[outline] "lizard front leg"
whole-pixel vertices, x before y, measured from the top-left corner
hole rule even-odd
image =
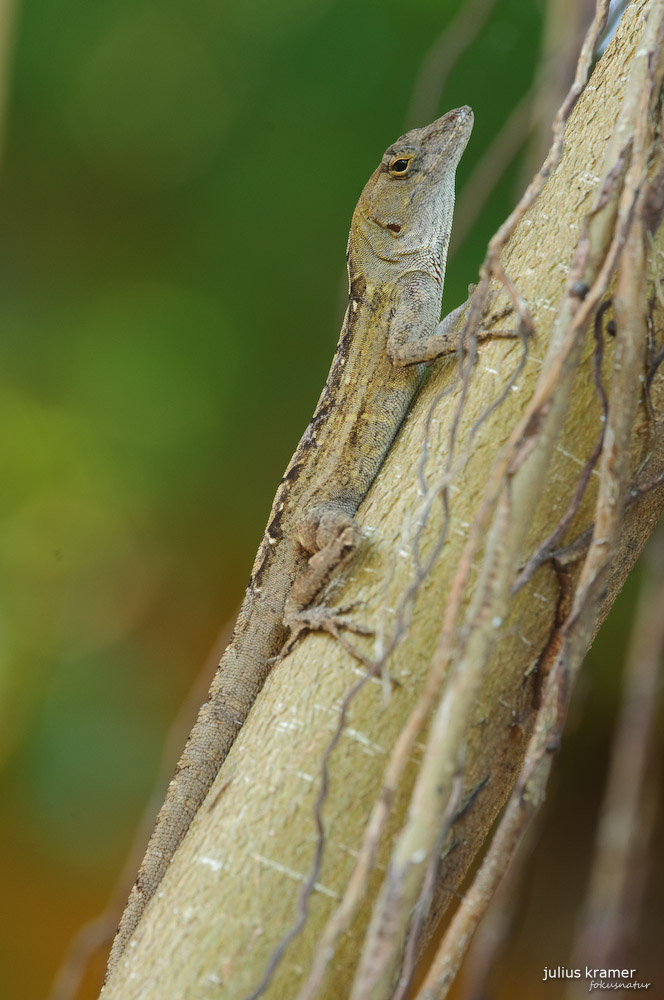
[[[468,286],[468,297],[464,303],[453,310],[438,322],[436,318],[439,312],[438,298],[433,279],[424,273],[411,276],[395,289],[395,303],[393,307],[387,344],[387,355],[394,366],[403,367],[430,362],[456,351],[463,328],[459,323],[466,318],[476,287],[473,283]],[[476,337],[479,342],[492,338],[513,339],[520,337],[518,330],[488,330],[480,328],[476,332]],[[513,312],[511,304],[499,313],[492,315],[492,320],[501,319]]]
[[[387,353],[390,360],[395,366],[407,366],[431,361],[454,352],[458,345],[458,323],[467,314],[475,287],[470,284],[466,301],[437,322],[439,311],[439,293],[434,279],[425,274],[419,274],[411,277],[396,289],[395,302],[393,307],[387,345]]]

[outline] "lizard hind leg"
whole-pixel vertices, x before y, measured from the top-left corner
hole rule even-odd
[[[354,519],[347,511],[331,505],[322,505],[313,509],[298,527],[296,534],[298,541],[305,551],[312,553],[306,565],[294,581],[285,605],[285,623],[290,629],[290,636],[285,649],[289,650],[302,632],[324,630],[343,642],[342,629],[365,635],[371,634],[370,630],[345,618],[349,608],[332,609],[324,604],[311,605],[315,598],[339,569],[351,556],[358,544],[358,530]]]

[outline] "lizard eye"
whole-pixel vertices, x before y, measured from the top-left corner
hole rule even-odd
[[[394,176],[404,176],[407,172],[413,159],[409,158],[401,157],[392,161],[389,167],[389,172]]]

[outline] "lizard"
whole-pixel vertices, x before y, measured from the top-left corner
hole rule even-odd
[[[342,616],[312,602],[356,547],[359,535],[353,517],[372,483],[419,388],[427,363],[455,349],[454,330],[468,301],[440,321],[442,295],[454,206],[456,169],[473,127],[473,110],[461,106],[425,127],[407,132],[388,148],[365,186],[353,214],[347,248],[348,304],[331,369],[310,423],[300,441],[278,488],[232,637],[220,661],[209,692],[178,763],[111,948],[107,977],[119,960],[238,734],[276,659],[303,629],[326,629],[337,635]]]

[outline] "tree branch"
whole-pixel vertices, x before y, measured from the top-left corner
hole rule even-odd
[[[562,115],[552,154],[515,212],[492,241],[466,330],[466,355],[436,365],[358,517],[367,539],[347,583],[329,596],[375,630],[375,639],[361,642],[361,656],[388,669],[393,688],[359,664],[347,647],[323,635],[309,635],[274,669],[155,898],[105,990],[106,1000],[163,997],[248,997],[261,984],[273,953],[295,922],[303,884],[307,916],[265,982],[270,997],[392,997],[414,907],[423,942],[452,898],[517,780],[517,809],[539,802],[574,675],[594,633],[635,560],[664,503],[662,487],[638,494],[664,472],[664,449],[652,417],[662,420],[664,386],[661,368],[648,380],[645,368],[648,305],[654,358],[664,334],[664,308],[652,291],[661,263],[661,145],[656,144],[662,69],[656,57],[664,0],[635,0],[585,92],[583,64]],[[597,444],[604,416],[594,374],[594,316],[612,291],[617,270],[614,314],[618,337],[608,339],[600,378],[610,399],[599,470],[579,494],[578,482]],[[565,566],[543,565],[513,594],[518,571],[552,534],[572,502],[576,511],[561,542],[590,537]],[[320,797],[321,761],[334,739],[325,767],[326,796]],[[504,336],[476,346],[479,328]],[[561,613],[560,573],[571,591]],[[562,124],[573,106],[562,151]],[[623,502],[630,492],[639,496],[628,509]],[[316,801],[323,834],[313,821]],[[638,388],[649,384],[649,405]],[[429,724],[426,747],[417,742]]]

